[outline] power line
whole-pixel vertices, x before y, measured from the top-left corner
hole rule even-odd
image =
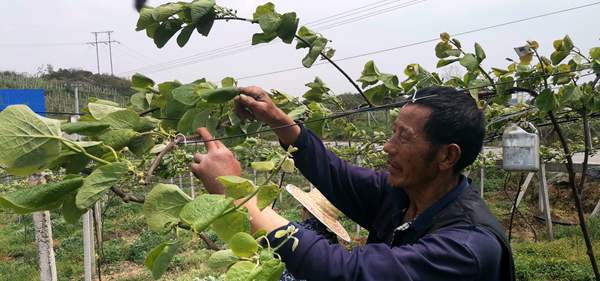
[[[78,46],[85,45],[88,43],[84,42],[59,42],[55,43],[28,43],[0,44],[0,48],[28,48],[47,47],[52,47],[73,46]]]
[[[592,6],[600,4],[600,0],[592,3],[542,14],[534,16],[493,25],[452,34],[452,36],[459,36],[478,32],[514,24],[528,21],[549,16],[568,12]],[[350,56],[335,60],[336,62],[354,59],[366,56],[387,52],[406,48],[425,44],[440,41],[439,37],[434,38],[388,48]],[[245,76],[236,79],[240,80],[265,76],[302,69],[305,67],[291,67],[283,69],[264,73]],[[313,66],[326,64],[329,62],[321,62],[313,64]]]
[[[236,43],[222,47],[174,60],[134,69],[122,73],[129,73],[142,70],[149,73],[162,71],[204,61],[228,56],[240,53],[251,49],[255,47],[263,47],[271,44],[265,44],[257,46],[247,46],[251,41],[247,40],[245,41]],[[387,1],[379,1],[337,14],[333,16],[334,18],[328,17],[304,24],[312,29],[316,29],[322,31],[351,23],[396,10],[414,5],[427,1],[428,0],[415,0],[404,2],[399,5],[390,7],[353,18],[343,20],[343,22],[333,22],[349,16],[353,16],[378,7],[398,2],[397,0],[391,2]],[[362,8],[368,8],[352,13],[347,12],[358,10]],[[318,28],[319,25],[327,25],[326,27]],[[380,2],[390,2],[382,4]],[[153,67],[159,68],[152,70]],[[150,68],[151,70],[144,70]],[[339,17],[335,18],[336,15]]]

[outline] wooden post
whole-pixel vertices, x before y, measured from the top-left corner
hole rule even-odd
[[[83,225],[83,241],[84,263],[84,281],[92,281],[94,274],[94,261],[95,253],[94,255],[93,227],[94,229],[93,222],[92,211],[88,210],[82,217]]]
[[[485,174],[484,169],[485,171],[485,167],[483,164],[482,167],[480,169],[480,195],[483,200],[484,196],[484,184]]]
[[[193,200],[195,197],[195,193],[194,180],[194,176],[192,172],[189,173],[190,181],[190,196]]]
[[[40,281],[54,281],[58,280],[56,267],[55,256],[53,249],[53,244],[51,220],[49,211],[33,212],[33,219],[35,231],[35,238],[38,249],[38,257],[40,276]],[[41,174],[37,173],[30,177],[29,182],[30,185],[36,185],[45,183],[45,180]]]
[[[553,228],[551,216],[551,210],[549,202],[547,185],[545,171],[545,164],[541,163],[540,167],[539,176],[540,186],[539,193],[539,197],[541,198],[543,205],[543,212],[547,227],[548,235],[549,239],[553,241]]]
[[[517,201],[516,202],[515,207],[518,207],[523,198],[530,183],[535,173],[531,172],[529,172],[524,182],[521,187],[521,191],[519,193],[517,197]],[[513,209],[511,206],[511,211],[510,211],[512,214]]]

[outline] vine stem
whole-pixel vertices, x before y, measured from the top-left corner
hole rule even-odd
[[[369,106],[369,107],[373,107],[373,105],[366,96],[362,90],[354,81],[343,69],[324,53],[321,51],[320,53],[321,57],[325,59],[335,67],[353,86],[359,93],[365,101]],[[235,20],[249,22],[255,24],[259,22],[256,20],[239,17],[231,17],[216,17],[215,20]],[[296,39],[310,46],[310,45],[307,41],[296,35],[293,35]],[[492,82],[493,85],[493,79]]]
[[[127,203],[132,202],[141,203],[142,205],[145,201],[145,198],[143,197],[138,197],[130,193],[127,193],[118,188],[114,186],[112,188],[111,186],[111,191],[121,198],[123,202]]]
[[[575,173],[571,153],[561,128],[557,122],[554,114],[551,110],[548,114],[561,143],[567,162],[566,166],[569,178],[569,185],[570,185],[577,210],[579,220],[579,224],[583,235],[587,250],[587,254],[589,257],[596,280],[600,280],[600,271],[599,273],[597,262],[595,258],[591,241],[581,202],[581,198],[576,186],[575,179]]]
[[[97,157],[88,153],[84,148],[74,142],[71,141],[63,138],[57,138],[61,140],[63,144],[64,144],[73,150],[82,154],[91,159],[100,163],[106,164],[110,164],[111,162],[105,160]]]
[[[157,156],[152,162],[148,170],[147,170],[144,182],[146,186],[149,185],[153,175],[153,173],[160,163],[160,162],[164,156],[181,142],[184,140],[184,136],[178,135],[180,136],[175,137]]]

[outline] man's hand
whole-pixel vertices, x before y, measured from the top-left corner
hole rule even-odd
[[[240,164],[235,158],[232,152],[221,142],[219,140],[207,142],[205,144],[207,150],[207,154],[196,153],[193,160],[194,162],[191,169],[195,176],[199,178],[203,183],[208,192],[214,194],[224,194],[224,187],[215,179],[219,176],[241,176],[241,169]],[[206,128],[198,128],[197,132],[205,141],[214,139]]]
[[[273,103],[268,94],[268,93],[259,87],[253,86],[240,88],[241,94],[235,98],[235,111],[238,116],[243,119],[256,119],[267,124],[273,128],[283,126],[284,128],[275,130],[275,132],[283,143],[290,145],[294,143],[300,133],[300,128],[296,126],[285,127],[286,126],[295,124],[294,120],[290,117]]]

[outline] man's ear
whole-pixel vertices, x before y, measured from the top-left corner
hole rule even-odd
[[[462,151],[460,147],[456,144],[452,143],[453,144],[447,144],[443,145],[439,152],[438,156],[439,162],[439,169],[443,171],[446,170],[452,169],[456,164],[462,155]]]

